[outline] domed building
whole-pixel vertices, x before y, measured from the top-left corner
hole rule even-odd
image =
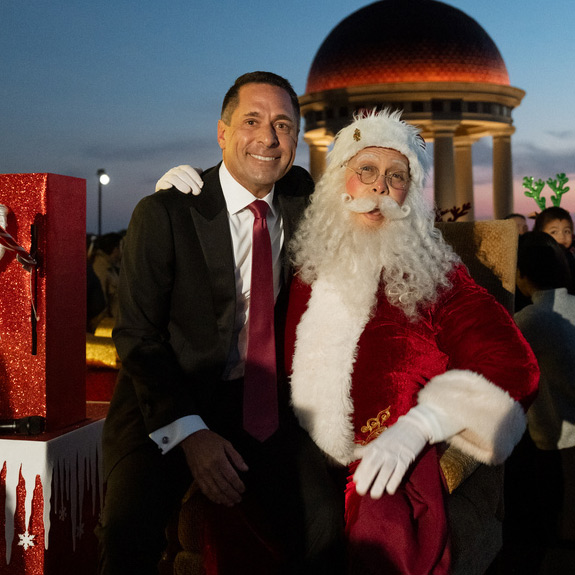
[[[318,50],[309,72],[305,94],[299,97],[305,124],[305,140],[310,148],[310,170],[315,180],[324,172],[327,150],[337,132],[350,122],[355,111],[389,107],[402,110],[404,120],[421,127],[424,140],[434,142],[434,192],[436,205],[444,210],[471,202],[472,210],[464,219],[473,219],[472,144],[482,137],[493,137],[493,201],[495,218],[501,218],[513,211],[511,136],[514,132],[512,110],[520,104],[526,92],[510,85],[506,66],[494,42],[479,24],[460,10],[436,0],[381,0],[356,11],[335,27]]]

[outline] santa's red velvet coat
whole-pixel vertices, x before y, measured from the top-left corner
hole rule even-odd
[[[525,429],[524,410],[535,395],[538,379],[538,367],[533,354],[507,312],[459,266],[450,276],[452,287],[440,294],[437,303],[421,311],[417,321],[410,321],[400,309],[389,304],[381,289],[372,315],[344,303],[334,282],[317,280],[311,287],[296,279],[292,284],[286,334],[286,363],[293,371],[291,378],[293,404],[301,424],[328,455],[351,470],[346,496],[347,532],[352,545],[354,572],[381,572],[408,575],[449,573],[448,535],[444,509],[444,489],[436,446],[429,446],[415,462],[395,496],[386,494],[378,501],[356,495],[351,476],[355,466],[353,448],[374,439],[417,403],[436,404],[461,423],[462,431],[448,441],[465,453],[484,463],[500,464],[511,452]]]

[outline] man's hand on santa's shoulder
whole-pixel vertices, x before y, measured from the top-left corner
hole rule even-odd
[[[212,502],[230,507],[241,501],[245,487],[239,476],[238,471],[244,472],[249,469],[240,454],[236,451],[231,443],[219,435],[207,429],[202,429],[187,437],[180,444],[184,451],[188,465],[194,478],[201,490]]]

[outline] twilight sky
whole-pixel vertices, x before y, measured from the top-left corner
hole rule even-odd
[[[136,202],[153,191],[155,182],[168,168],[185,162],[208,168],[222,157],[216,141],[216,126],[223,95],[239,74],[258,69],[274,71],[290,79],[297,93],[303,95],[311,62],[325,37],[342,19],[371,2],[356,0],[292,0],[287,2],[215,0],[94,0],[1,0],[0,5],[0,173],[51,172],[87,179],[87,231],[96,231],[97,169],[104,168],[112,180],[103,192],[103,232],[125,229]],[[515,181],[515,210],[526,213],[537,209],[533,200],[523,197],[522,176],[546,179],[561,171],[570,176],[571,192],[563,197],[562,206],[575,213],[575,11],[571,0],[482,0],[446,0],[476,20],[493,39],[506,63],[512,86],[526,90],[526,97],[514,112],[513,161]],[[491,218],[491,138],[484,138],[473,146],[476,213],[477,219]],[[296,163],[308,166],[308,148],[301,138]]]

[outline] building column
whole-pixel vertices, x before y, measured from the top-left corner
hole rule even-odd
[[[314,182],[317,182],[323,174],[326,168],[326,157],[328,149],[334,138],[322,129],[318,129],[307,132],[304,137],[304,141],[308,144],[310,151],[310,163],[309,170]]]
[[[442,209],[449,209],[456,205],[456,192],[454,137],[454,133],[459,123],[451,122],[434,122],[431,128],[434,144],[434,197],[437,208]]]
[[[460,208],[467,203],[471,204],[471,208],[467,214],[461,217],[459,221],[473,221],[475,218],[475,210],[473,180],[472,147],[475,140],[468,137],[455,138],[455,192],[456,200],[455,205]]]
[[[502,219],[508,214],[513,212],[513,176],[512,165],[511,136],[515,130],[512,126],[494,134],[493,135],[493,210],[495,219]]]

